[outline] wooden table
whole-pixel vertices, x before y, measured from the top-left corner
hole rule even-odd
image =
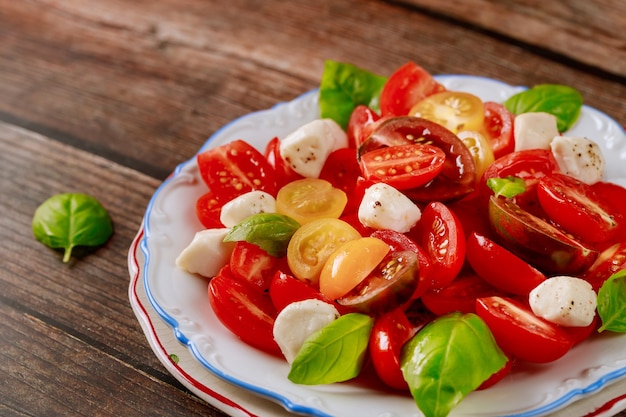
[[[515,85],[562,83],[580,89],[587,103],[626,125],[626,3],[616,0],[547,2],[478,0],[335,1],[217,0],[104,1],[0,0],[0,208],[1,310],[0,341],[0,414],[4,416],[162,416],[225,415],[193,394],[162,365],[151,348],[129,301],[128,252],[152,193],[177,165],[191,157],[214,131],[239,116],[289,100],[317,86],[325,59],[343,60],[385,75],[412,59],[434,73],[473,74],[496,78]],[[63,192],[83,192],[95,196],[110,211],[116,232],[106,245],[65,265],[60,254],[34,240],[30,223],[36,207],[51,195]]]

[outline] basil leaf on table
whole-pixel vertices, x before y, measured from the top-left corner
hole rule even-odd
[[[453,313],[440,317],[426,325],[404,346],[401,358],[401,369],[418,407],[426,417],[445,417],[468,394],[477,388],[494,373],[500,370],[506,363],[508,359],[497,345],[490,330],[483,320],[475,314]]]
[[[245,241],[254,244],[258,246],[269,254],[276,257],[280,257],[286,254],[288,244],[293,234],[301,225],[289,216],[273,213],[260,213],[251,216],[245,219],[233,227],[225,237],[223,242]]]
[[[354,378],[360,373],[366,354],[370,335],[374,319],[367,315],[358,313],[350,313],[340,317],[307,338],[291,366],[288,379],[294,383],[308,385],[328,384],[345,381]]]
[[[622,270],[608,277],[598,292],[597,305],[597,310],[602,322],[601,327],[597,330],[600,332],[606,330],[617,332],[626,332],[626,270]]]
[[[573,88],[568,86],[555,84],[541,84],[512,96],[504,102],[505,107],[511,112],[516,115],[529,112],[544,112],[552,114],[557,117],[557,127],[560,132],[565,132],[576,122],[580,114],[583,103],[583,98],[580,92]]]
[[[325,66],[320,85],[319,98],[319,105],[322,118],[330,118],[337,122],[342,128],[346,129],[351,114],[355,107],[361,104],[366,105],[376,111],[379,109],[379,102],[380,94],[387,78],[359,68],[351,64],[327,60]]]
[[[98,246],[104,244],[113,233],[113,227],[111,219],[107,211],[94,197],[79,193],[66,193],[53,196],[42,203],[35,211],[32,222],[32,230],[38,241],[53,249],[64,248],[63,262],[69,262],[74,247],[81,246]]]

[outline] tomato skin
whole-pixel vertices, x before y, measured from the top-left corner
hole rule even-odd
[[[327,181],[332,184],[335,188],[342,190],[347,196],[347,203],[343,213],[347,213],[356,212],[362,198],[361,190],[357,189],[357,183],[361,175],[361,169],[357,157],[356,150],[351,148],[341,148],[330,153],[320,173],[319,178]]]
[[[362,104],[356,106],[352,112],[350,117],[346,131],[350,148],[358,149],[363,142],[367,139],[381,118],[376,112],[367,106]]]
[[[412,106],[422,99],[437,92],[445,91],[445,87],[438,83],[427,70],[413,62],[408,62],[399,68],[389,77],[382,90],[380,101],[381,115],[386,116],[390,115],[395,116],[400,116],[407,115]]]
[[[196,216],[202,225],[207,229],[218,228],[223,228],[224,226],[220,220],[221,207],[226,203],[222,202],[220,198],[212,192],[209,191],[198,198],[196,202]]]
[[[235,245],[229,261],[231,271],[234,277],[243,281],[251,284],[263,291],[268,289],[271,278],[273,274],[277,259],[256,245],[245,241],[237,241]]]
[[[525,361],[536,363],[545,363],[553,361],[565,355],[573,345],[573,340],[558,326],[534,315],[528,306],[510,298],[497,296],[476,299],[476,312],[486,323],[492,332],[499,346],[508,354]]]
[[[277,270],[271,280],[269,288],[269,296],[276,310],[279,312],[291,303],[308,299],[314,299],[326,302],[336,307],[342,315],[350,311],[339,305],[325,296],[315,288],[309,284],[296,278],[289,274]]]
[[[275,196],[275,174],[273,168],[259,151],[243,140],[237,140],[205,151],[196,156],[200,175],[211,191],[223,201],[226,202],[246,192],[254,190],[262,190]]]
[[[434,201],[425,207],[417,227],[417,233],[416,242],[425,250],[431,261],[432,269],[431,275],[432,279],[430,287],[435,288],[442,288],[451,283],[461,270],[465,261],[466,247],[466,240],[461,222],[454,213],[444,203]]]
[[[575,275],[587,269],[594,261],[598,254],[597,250],[585,246],[546,221],[526,211],[509,199],[492,197],[489,202],[489,220],[497,242],[522,259],[545,273],[566,274]]]
[[[427,309],[433,313],[439,316],[458,311],[464,313],[475,313],[476,298],[486,297],[500,294],[501,292],[474,273],[463,273],[447,286],[439,289],[432,289],[424,293],[421,297],[422,302]]]
[[[487,136],[490,140],[495,158],[497,159],[509,153],[513,152],[515,147],[513,127],[514,125],[514,116],[505,106],[500,103],[488,101],[484,103],[484,125],[483,129]]]
[[[215,314],[222,324],[244,342],[268,353],[280,356],[281,352],[273,337],[273,324],[277,313],[269,297],[264,293],[255,289],[251,286],[231,277],[228,265],[216,276],[209,281],[208,294],[210,304]]]
[[[534,288],[546,279],[544,274],[520,258],[487,237],[474,232],[467,237],[467,245],[466,256],[469,263],[477,274],[486,281],[495,287],[511,294],[527,296]]]
[[[582,342],[591,336],[596,330],[599,326],[600,320],[597,314],[594,317],[592,322],[588,326],[582,327],[561,327],[562,330],[567,333],[570,339],[572,339],[574,346]]]
[[[426,185],[405,191],[406,196],[417,202],[444,201],[458,199],[470,193],[474,190],[476,179],[475,163],[472,154],[466,146],[456,135],[437,123],[421,118],[409,116],[390,118],[381,123],[359,149],[359,157],[372,150],[388,146],[426,143],[439,147],[447,155],[442,171],[431,181]]]
[[[434,146],[422,144],[406,144],[376,149],[361,155],[361,169],[364,177],[369,180],[386,183],[399,190],[404,190],[421,186],[427,183],[437,176],[443,170],[446,154],[439,148]]]
[[[369,347],[370,356],[375,370],[380,379],[388,386],[394,389],[401,390],[408,390],[408,385],[403,376],[400,366],[400,360],[401,350],[403,346],[415,333],[414,327],[412,326],[407,317],[401,309],[395,309],[382,315],[375,320],[370,336]]]
[[[548,216],[564,230],[578,237],[585,242],[594,243],[609,241],[618,232],[618,224],[615,219],[616,215],[608,205],[604,203],[590,186],[570,176],[556,173],[544,177],[539,181],[537,191],[538,198],[542,208]]]
[[[626,241],[617,243],[602,251],[592,265],[583,273],[581,277],[590,283],[596,292],[600,289],[604,282],[612,275],[622,269],[626,268]]]
[[[493,386],[498,382],[502,380],[504,377],[508,375],[513,367],[515,360],[509,357],[508,361],[505,364],[500,370],[493,374],[478,387],[477,390],[483,390]]]
[[[280,189],[286,184],[293,181],[304,178],[303,176],[294,171],[292,167],[284,160],[280,154],[280,138],[275,137],[267,143],[265,150],[264,155],[269,164],[274,168],[275,176],[276,190]]]

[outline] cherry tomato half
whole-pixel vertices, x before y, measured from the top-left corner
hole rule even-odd
[[[582,278],[588,281],[592,286],[596,292],[600,289],[602,285],[610,276],[626,267],[626,241],[624,242],[617,243],[602,251],[592,265],[583,273]]]
[[[268,295],[230,276],[229,267],[224,267],[220,273],[209,281],[208,291],[209,301],[214,313],[223,325],[243,341],[248,344],[263,351],[280,356],[281,352],[273,337],[273,324],[277,313]]]
[[[534,288],[546,279],[544,274],[514,254],[485,236],[474,232],[469,235],[467,241],[467,260],[477,274],[486,281],[495,287],[511,294],[527,296]]]
[[[602,201],[591,186],[567,175],[555,173],[544,177],[538,182],[537,194],[541,206],[551,220],[558,224],[561,228],[586,242],[593,243],[609,241],[618,232],[617,214],[612,212],[612,208]]]
[[[361,191],[357,189],[357,183],[361,175],[361,169],[357,157],[356,150],[351,148],[340,148],[330,153],[320,173],[319,178],[327,181],[332,184],[335,188],[342,190],[346,195],[348,199],[347,205],[344,209],[344,213],[356,212],[362,198],[362,194],[358,195]]]
[[[612,239],[612,243],[621,242],[626,241],[626,204],[623,203],[626,201],[626,188],[623,187],[615,183],[601,181],[595,183],[591,186],[594,191],[606,204],[610,206],[612,212],[615,214],[617,222],[619,226],[616,236]]]
[[[515,147],[513,127],[514,125],[514,116],[503,104],[495,102],[488,101],[483,103],[485,112],[484,119],[483,130],[491,143],[495,159],[497,159],[509,153],[513,152]]]
[[[361,158],[361,167],[364,177],[369,180],[386,183],[399,190],[404,190],[421,186],[429,182],[442,171],[446,157],[445,153],[439,148],[431,145],[419,144],[408,144],[381,148],[363,154]]]
[[[476,300],[476,312],[490,328],[498,345],[508,354],[525,361],[537,363],[545,363],[553,361],[565,355],[573,345],[573,340],[558,326],[534,315],[528,306],[507,297],[493,296],[492,297],[480,298]]]
[[[216,228],[222,228],[225,226],[221,223],[220,218],[221,208],[225,203],[211,191],[209,191],[198,198],[196,202],[196,215],[201,224],[207,229]]]
[[[200,175],[211,191],[222,201],[226,202],[246,192],[254,190],[263,190],[275,196],[275,176],[274,169],[259,151],[243,140],[236,140],[197,154],[197,161]]]
[[[460,131],[465,130],[478,130],[482,128],[484,117],[484,108],[482,100],[478,97],[470,93],[457,91],[443,91],[429,96],[417,102],[409,111],[409,116],[421,117],[430,120],[439,124],[456,134]]]
[[[279,312],[291,303],[308,299],[314,299],[326,302],[333,305],[342,313],[348,312],[336,303],[326,297],[310,284],[300,280],[278,269],[271,280],[269,288],[269,295],[275,308]]]
[[[365,139],[367,139],[377,124],[380,120],[380,116],[375,111],[368,107],[362,104],[356,106],[352,112],[350,117],[346,131],[350,148],[358,149]]]
[[[288,183],[279,190],[276,197],[276,211],[281,214],[287,215],[297,221],[298,223],[303,224],[322,218],[339,218],[346,206],[347,202],[347,198],[346,193],[339,189],[334,187],[330,182],[316,178],[305,178]]]
[[[501,292],[474,273],[463,273],[448,285],[442,288],[429,290],[422,295],[421,299],[425,307],[433,313],[439,316],[458,311],[464,313],[475,313],[476,298],[486,297],[500,294]]]
[[[408,62],[399,68],[389,77],[382,90],[380,100],[381,116],[403,116],[408,114],[411,107],[424,98],[438,92],[445,91],[445,87],[438,83],[428,71],[413,62]]]
[[[280,140],[277,136],[272,139],[268,143],[265,150],[264,155],[270,165],[274,168],[275,173],[276,191],[288,183],[305,177],[295,172],[291,166],[284,160],[280,154]]]
[[[274,272],[274,268],[277,262],[277,258],[270,255],[257,245],[244,241],[236,242],[231,255],[229,263],[231,271],[234,277],[253,285],[261,290],[267,290]]]

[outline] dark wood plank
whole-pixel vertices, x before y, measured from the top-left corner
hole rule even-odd
[[[146,205],[158,181],[100,158],[22,129],[0,123],[0,187],[5,197],[0,201],[0,255],[2,259],[0,307],[0,352],[3,368],[0,378],[2,389],[1,415],[116,415],[133,416],[156,415],[220,415],[214,409],[190,394],[165,370],[152,352],[128,302],[128,275],[126,255],[132,239],[137,231]],[[31,232],[31,218],[36,207],[48,197],[58,192],[86,192],[99,199],[109,211],[115,223],[115,233],[106,245],[67,264],[62,263],[60,254],[37,242]]]
[[[623,32],[626,25],[626,3],[621,0],[603,0],[593,1],[583,0],[549,1],[538,2],[531,0],[500,1],[496,0],[400,0],[396,2],[409,4],[485,29],[563,56],[621,77],[626,77],[626,37]]]
[[[190,157],[210,134],[227,122],[250,111],[267,108],[279,101],[288,100],[318,85],[325,59],[348,61],[385,75],[409,60],[415,60],[434,73],[468,73],[497,78],[513,84],[529,85],[544,82],[561,82],[581,89],[587,102],[626,124],[626,86],[623,80],[594,75],[567,63],[557,63],[521,45],[513,45],[498,37],[402,6],[374,1],[317,2],[314,7],[304,0],[290,2],[241,0],[228,2],[197,0],[149,2],[111,1],[97,5],[85,0],[68,2],[0,0],[0,70],[0,118],[106,157],[162,179],[178,164]]]

